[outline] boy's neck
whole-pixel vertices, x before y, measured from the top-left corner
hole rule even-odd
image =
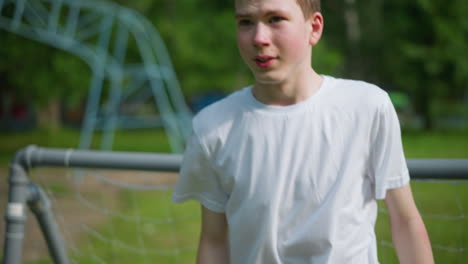
[[[257,100],[267,105],[280,106],[284,106],[296,104],[308,99],[316,93],[322,84],[323,77],[318,74],[310,67],[309,70],[293,78],[276,83],[265,83],[257,82],[252,89],[252,93]]]

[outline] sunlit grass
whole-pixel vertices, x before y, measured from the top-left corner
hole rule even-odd
[[[174,205],[170,200],[171,191],[143,191],[139,192],[129,191],[123,191],[121,195],[121,209],[126,218],[114,216],[104,225],[95,228],[105,237],[112,240],[107,241],[94,236],[90,236],[77,259],[79,263],[100,263],[95,260],[96,256],[107,263],[152,263],[185,264],[193,263],[198,238],[200,213],[198,204],[191,202],[181,205]]]
[[[464,259],[463,252],[458,252],[459,249],[468,247],[468,222],[465,217],[468,213],[468,181],[462,184],[458,184],[446,182],[420,181],[413,181],[411,185],[417,206],[424,220],[431,242],[434,246],[434,256],[437,263],[461,263],[459,259]],[[376,225],[376,231],[378,239],[391,242],[388,213],[380,213]],[[394,249],[391,247],[379,245],[379,258],[382,264],[387,263],[398,263]],[[379,201],[380,208],[385,208],[384,203]],[[442,251],[441,247],[446,249]]]
[[[413,132],[405,131],[402,133],[402,137],[404,148],[406,158],[468,158],[468,130],[461,130],[459,131],[446,131],[424,132]]]

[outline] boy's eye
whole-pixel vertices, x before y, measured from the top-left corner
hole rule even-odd
[[[284,20],[282,17],[276,16],[274,16],[270,18],[270,23],[276,23],[280,22]]]
[[[238,25],[241,26],[247,26],[252,24],[252,21],[248,19],[241,19],[238,21]]]

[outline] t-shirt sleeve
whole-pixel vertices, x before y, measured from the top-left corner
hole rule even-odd
[[[212,211],[220,213],[225,212],[225,205],[229,196],[224,192],[220,183],[219,176],[213,168],[207,156],[207,154],[198,137],[195,133],[192,133],[183,157],[179,176],[172,198],[173,202],[180,203],[190,200],[195,200],[200,202],[203,206]]]
[[[373,179],[375,186],[375,199],[384,199],[386,195],[387,190],[401,187],[407,184],[410,179],[402,144],[400,127],[398,118],[395,109],[387,94],[384,101],[375,116],[372,129],[371,138],[370,165],[370,175]]]

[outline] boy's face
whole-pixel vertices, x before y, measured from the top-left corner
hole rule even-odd
[[[237,41],[241,56],[252,71],[256,79],[257,83],[276,83],[284,81],[292,77],[299,72],[311,67],[311,45],[314,45],[318,39],[313,39],[314,26],[313,25],[313,18],[317,13],[306,19],[301,9],[296,0],[236,0]]]

